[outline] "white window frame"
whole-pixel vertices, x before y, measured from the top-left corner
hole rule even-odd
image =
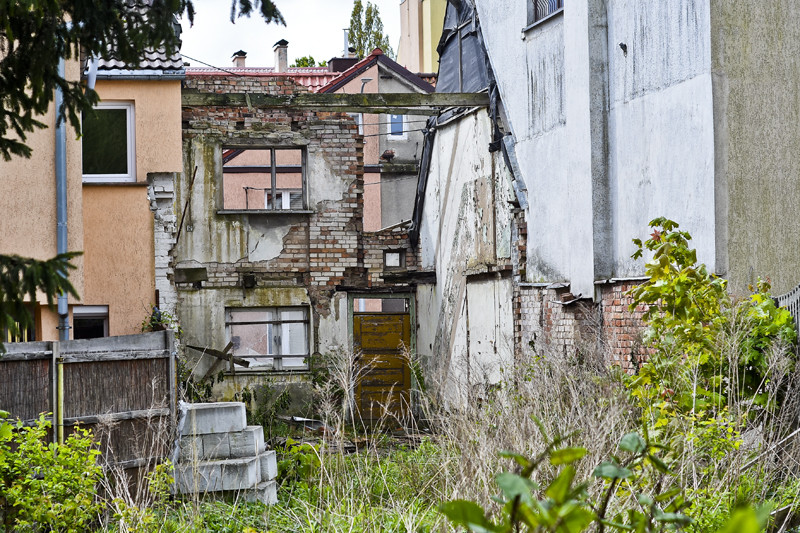
[[[73,331],[76,318],[102,318],[104,322],[104,333],[103,337],[109,337],[109,305],[83,305],[79,306],[77,305],[72,308]]]
[[[88,183],[131,182],[136,182],[136,153],[135,130],[135,111],[133,102],[118,102],[109,101],[98,103],[95,107],[95,109],[103,110],[122,109],[126,110],[127,130],[127,162],[128,172],[124,174],[83,174],[83,182]]]
[[[364,134],[363,127],[363,114],[361,113],[348,113],[348,114],[355,122],[357,126],[359,135],[363,135]]]
[[[388,114],[389,119],[387,122],[388,131],[387,129],[387,135],[390,140],[402,140],[407,139],[407,135],[408,133],[405,115],[398,115]],[[393,116],[399,116],[401,121],[402,129],[402,133],[398,134],[392,133],[392,128],[393,124],[392,119]]]
[[[247,360],[260,359],[272,359],[271,364],[264,364],[252,365],[247,369],[238,368],[237,372],[249,370],[256,372],[291,371],[307,371],[309,367],[309,361],[311,348],[310,319],[310,308],[305,305],[289,306],[245,307],[226,307],[225,312],[226,336],[229,341],[233,340],[231,325],[244,324],[254,325],[263,324],[269,332],[269,326],[297,323],[301,323],[305,325],[306,344],[307,354],[272,354],[250,355],[237,354],[234,350],[233,355]],[[239,311],[271,311],[278,313],[282,310],[303,310],[303,320],[283,320],[279,318],[269,321],[241,322],[232,320],[232,312]],[[298,366],[284,367],[283,358],[291,359],[304,358],[304,363]],[[280,335],[282,347],[288,340],[282,327]]]

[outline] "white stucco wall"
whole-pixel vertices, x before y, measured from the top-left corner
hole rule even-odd
[[[678,0],[666,3],[637,0],[593,0],[569,3],[561,14],[522,33],[527,17],[525,2],[476,1],[485,44],[516,144],[516,153],[529,194],[528,227],[528,281],[569,281],[573,293],[592,296],[596,279],[642,275],[643,262],[631,262],[632,238],[645,236],[648,221],[658,216],[668,216],[692,233],[700,260],[714,266],[714,137],[710,63],[710,27],[708,3],[701,0]],[[626,56],[618,43],[627,45]]]

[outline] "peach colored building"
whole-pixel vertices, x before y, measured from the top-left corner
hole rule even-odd
[[[75,262],[78,268],[69,275],[80,296],[80,301],[69,300],[69,338],[83,338],[137,333],[157,302],[155,287],[153,221],[148,194],[148,177],[161,173],[179,173],[182,169],[181,122],[181,83],[184,73],[181,57],[151,53],[133,70],[115,62],[98,61],[96,88],[101,100],[94,114],[84,117],[82,139],[68,126],[66,134],[67,250],[84,252]],[[19,158],[0,162],[0,235],[0,253],[47,259],[57,254],[55,106],[41,119],[49,127],[35,132],[27,137],[34,154],[30,159]],[[58,315],[41,296],[33,305],[35,327],[19,340],[54,340],[59,338]],[[76,60],[67,64],[67,76],[73,79],[86,75]]]

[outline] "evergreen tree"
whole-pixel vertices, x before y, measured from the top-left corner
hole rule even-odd
[[[68,120],[76,131],[80,131],[80,113],[91,109],[98,99],[95,91],[86,91],[79,81],[67,81],[59,72],[59,60],[76,58],[81,51],[96,58],[114,58],[132,66],[138,64],[144,50],[163,47],[167,53],[173,53],[180,44],[175,29],[176,17],[185,13],[189,20],[193,20],[194,10],[191,0],[64,0],[57,2],[46,0],[0,0],[0,139],[0,155],[8,161],[12,155],[30,157],[31,149],[26,143],[26,135],[45,126],[37,117],[45,113],[53,101],[55,88],[61,88],[64,98],[62,107],[58,111],[59,120]],[[266,22],[286,23],[272,0],[231,0],[231,20],[258,11]]]
[[[348,34],[349,45],[354,48],[358,57],[365,57],[371,53],[373,49],[380,48],[388,57],[393,57],[394,53],[388,38],[384,33],[383,24],[380,18],[379,10],[377,6],[368,1],[365,9],[361,0],[355,0],[353,7]]]

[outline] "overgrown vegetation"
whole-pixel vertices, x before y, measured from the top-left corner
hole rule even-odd
[[[355,417],[347,393],[360,378],[355,354],[336,349],[315,367],[318,412],[325,425],[318,431],[295,435],[279,444],[279,503],[275,506],[194,499],[168,500],[168,464],[160,466],[145,484],[147,497],[120,498],[118,493],[103,500],[106,511],[96,527],[114,531],[377,531],[447,531],[462,528],[478,531],[623,531],[756,532],[769,523],[776,531],[792,528],[800,491],[793,469],[800,459],[800,448],[795,442],[800,401],[791,316],[774,305],[767,282],[758,282],[751,297],[739,300],[729,297],[724,282],[698,263],[688,235],[668,219],[655,219],[651,239],[637,243],[637,257],[646,255],[649,280],[631,291],[632,309],[644,310],[648,326],[642,342],[648,356],[633,376],[608,365],[600,333],[580,339],[574,353],[542,347],[510,368],[496,384],[480,386],[454,382],[455,377],[428,373],[417,420],[424,420],[426,431],[415,426],[414,419],[388,415],[375,426],[349,423]],[[276,415],[268,402],[252,416],[265,420]],[[461,393],[443,405],[443,389]],[[400,426],[406,430],[399,438],[390,432]]]

